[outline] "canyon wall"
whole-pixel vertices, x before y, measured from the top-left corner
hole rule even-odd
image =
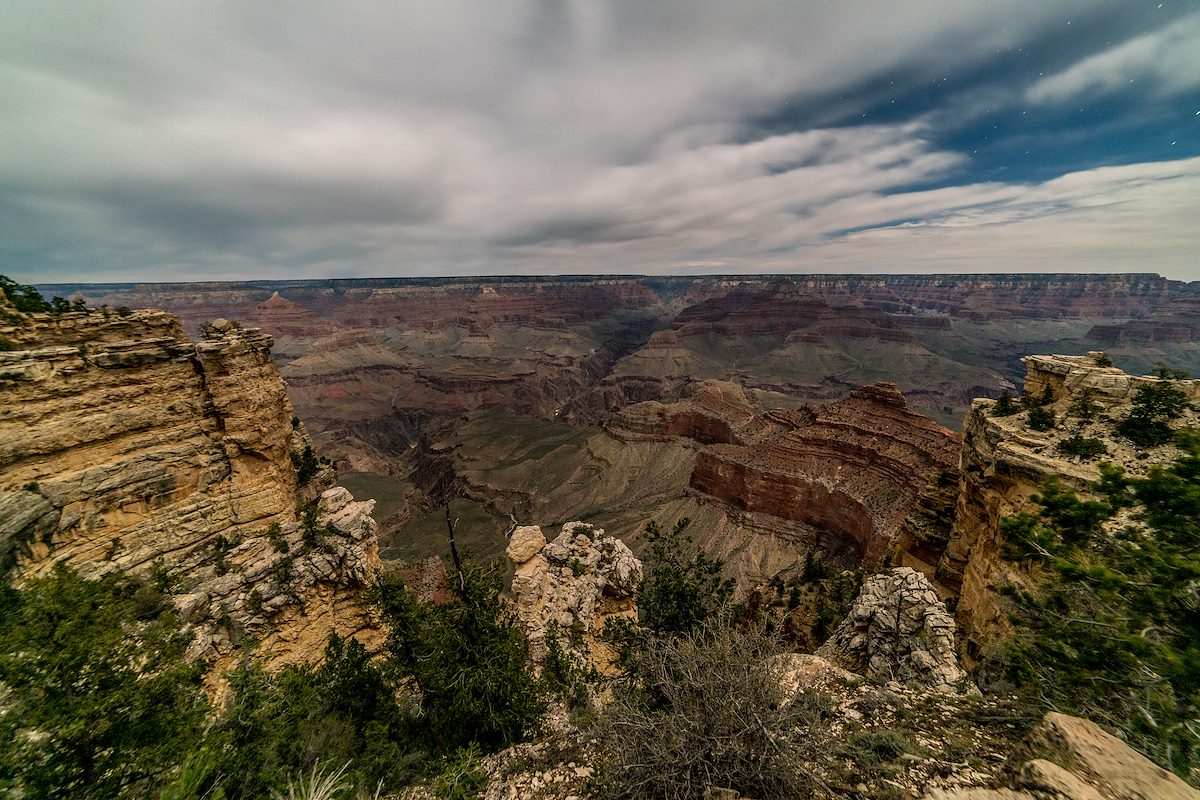
[[[281,367],[293,404],[314,435],[318,449],[350,470],[397,476],[397,461],[429,428],[438,428],[477,408],[504,408],[529,416],[591,426],[633,402],[681,400],[695,381],[728,380],[753,389],[773,408],[841,398],[852,388],[881,381],[895,382],[912,408],[944,425],[958,428],[973,398],[1014,388],[1021,380],[1018,356],[1031,351],[1083,352],[1101,342],[1130,369],[1147,369],[1157,359],[1200,371],[1200,343],[1193,309],[1200,303],[1200,287],[1151,275],[1015,275],[795,275],[678,277],[594,276],[293,280],[233,283],[64,285],[45,289],[111,307],[151,305],[179,313],[188,332],[215,316],[241,320],[275,337],[273,358]]]
[[[853,390],[847,398],[825,405],[763,412],[739,385],[712,381],[701,385],[687,399],[668,405],[652,401],[633,405],[613,417],[604,427],[609,434],[629,443],[684,436],[699,442],[689,488],[701,501],[718,504],[734,517],[746,511],[766,519],[800,523],[807,544],[873,566],[887,553],[909,516],[917,512],[930,484],[938,485],[954,474],[960,442],[955,434],[907,408],[903,397],[893,384],[882,383]],[[779,535],[795,537],[796,527],[779,525]]]
[[[207,643],[198,653],[215,659],[248,634],[267,641],[275,660],[304,659],[319,653],[327,633],[357,634],[369,628],[359,595],[378,565],[370,503],[353,503],[348,497],[321,496],[330,471],[313,458],[305,429],[293,415],[284,384],[270,359],[271,337],[221,321],[208,327],[201,341],[189,341],[175,316],[151,309],[127,313],[5,314],[0,333],[14,348],[0,354],[0,559],[10,581],[45,575],[60,563],[90,577],[116,570],[148,573],[187,601],[189,617]],[[297,513],[299,503],[321,499],[304,518]],[[276,564],[270,586],[254,579]],[[297,481],[297,464],[308,483]]]
[[[963,654],[970,663],[988,646],[1011,631],[998,594],[1002,585],[1024,581],[1020,567],[1002,558],[1004,544],[1000,523],[1003,518],[1034,507],[1031,500],[1046,479],[1055,476],[1066,488],[1087,495],[1093,482],[1100,478],[1099,464],[1107,460],[1134,476],[1144,475],[1149,467],[1170,462],[1179,453],[1171,443],[1143,450],[1114,432],[1114,422],[1128,414],[1139,387],[1160,381],[1157,377],[1129,375],[1104,363],[1099,352],[1081,356],[1033,355],[1023,359],[1027,372],[1024,388],[1026,396],[1039,398],[1048,390],[1055,400],[1046,408],[1056,415],[1057,425],[1048,431],[1029,428],[1028,410],[1008,416],[992,416],[993,401],[977,399],[966,419],[961,458],[961,475],[950,533],[939,555],[937,545],[923,547],[918,536],[903,538],[896,554],[896,562],[914,566],[932,575],[941,594],[957,597],[956,618],[962,638]],[[1064,439],[1075,434],[1102,441],[1106,451],[1099,458],[1087,461],[1063,455],[1057,448]],[[1181,380],[1173,382],[1194,404],[1200,400],[1200,380]],[[1097,411],[1088,419],[1079,417],[1073,408],[1086,391]],[[1181,424],[1196,425],[1200,418],[1194,409],[1185,411]]]

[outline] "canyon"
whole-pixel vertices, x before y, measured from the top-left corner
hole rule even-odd
[[[500,555],[512,519],[554,526],[577,518],[603,527],[635,547],[646,520],[691,516],[713,550],[729,560],[748,583],[791,570],[815,545],[851,561],[879,561],[900,542],[910,563],[938,562],[949,540],[949,515],[958,481],[956,447],[947,431],[961,430],[973,400],[1020,387],[1028,352],[1084,353],[1102,346],[1121,368],[1143,373],[1159,360],[1200,371],[1200,345],[1192,321],[1200,287],[1149,275],[1017,275],[980,275],[445,278],[52,286],[45,291],[111,307],[153,305],[175,313],[189,332],[222,315],[273,336],[272,356],[318,453],[338,463],[344,486],[377,499],[383,557],[420,560],[442,547],[438,509],[448,498],[463,521],[462,534],[480,556]],[[873,440],[877,426],[916,435],[911,441]],[[811,477],[789,477],[770,464],[794,459]]]
[[[704,541],[747,584],[787,573],[814,547],[852,565],[895,557],[943,576],[941,591],[957,590],[963,568],[961,535],[950,532],[959,477],[956,428],[977,441],[972,402],[1021,385],[1026,352],[1086,353],[1101,344],[1120,368],[1139,373],[1161,359],[1184,369],[1200,368],[1194,316],[1200,287],[1147,275],[574,277],[325,280],[228,283],[53,286],[44,289],[101,307],[156,305],[177,315],[181,329],[196,334],[215,316],[235,319],[271,338],[270,360],[286,383],[287,399],[316,453],[337,463],[345,487],[376,499],[381,551],[386,558],[418,560],[441,552],[439,509],[448,500],[462,519],[461,535],[480,556],[499,555],[513,520],[556,526],[576,519],[602,526],[637,549],[641,530],[649,519],[693,518]],[[274,507],[252,512],[257,524],[269,524],[280,511]],[[92,557],[111,546],[112,531],[89,544]],[[117,556],[118,563],[137,563],[133,551]],[[108,323],[114,330],[128,318],[114,313]]]
[[[1161,382],[1112,365],[1109,352],[1023,356],[1021,385],[1060,424],[1038,431],[1028,406],[1002,417],[992,396],[972,400],[961,434],[924,414],[899,383],[881,379],[846,388],[830,380],[804,390],[799,379],[758,380],[753,369],[718,372],[716,364],[764,364],[790,348],[848,339],[911,347],[964,325],[1038,318],[1013,283],[997,282],[1009,299],[985,318],[977,305],[924,283],[921,303],[952,308],[944,317],[890,305],[879,283],[860,290],[858,305],[775,281],[721,287],[695,286],[671,299],[678,309],[664,325],[653,284],[617,280],[601,286],[512,290],[517,299],[465,288],[461,298],[415,288],[408,323],[354,329],[274,290],[244,319],[276,329],[285,353],[273,358],[275,336],[222,318],[186,321],[165,311],[100,308],[56,314],[22,314],[0,307],[0,565],[16,585],[65,565],[91,577],[119,571],[144,574],[168,592],[191,638],[188,657],[207,666],[213,693],[249,643],[267,668],[317,659],[329,634],[356,637],[374,651],[384,638],[366,593],[381,571],[441,553],[447,510],[457,517],[460,542],[485,557],[505,552],[511,563],[514,612],[535,657],[545,658],[551,630],[578,632],[577,664],[610,672],[615,657],[599,635],[608,619],[635,619],[644,524],[690,518],[697,543],[724,562],[742,597],[773,582],[792,584],[816,557],[836,570],[875,572],[820,654],[879,683],[898,680],[913,703],[970,703],[969,669],[1013,632],[1003,590],[1033,584],[1036,572],[1006,557],[1000,519],[1029,508],[1048,477],[1087,497],[1100,473],[1096,462],[1065,456],[1059,446],[1071,435],[1094,437],[1110,460],[1135,478],[1179,455],[1173,444],[1138,449],[1114,433],[1113,422],[1129,412],[1140,388]],[[1160,304],[1149,281],[1142,286],[1145,318],[1105,323],[1122,329],[1108,340],[1141,342],[1147,319],[1185,319],[1187,287],[1165,286]],[[1115,282],[1087,302],[1065,289],[1056,296],[1064,314],[1109,314],[1126,299]],[[1200,380],[1173,380],[1188,404],[1176,426],[1200,424]],[[313,358],[343,370],[327,384],[302,380]],[[355,499],[354,483],[385,488],[382,502]],[[1094,738],[1107,736],[1080,720],[1046,719]],[[1013,787],[1039,791],[1051,778],[1023,773]],[[295,398],[326,409],[310,429]],[[1174,354],[1191,352],[1183,335],[1162,335]],[[346,375],[378,382],[360,396]],[[788,663],[815,670],[820,658],[795,656]],[[799,358],[796,368],[823,369],[830,363]],[[386,394],[388,416],[373,419]],[[1106,739],[1123,760],[1132,752]],[[1081,397],[1096,408],[1080,417]]]

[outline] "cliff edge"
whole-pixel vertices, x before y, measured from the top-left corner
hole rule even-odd
[[[189,341],[175,316],[158,310],[107,312],[4,314],[0,334],[13,349],[0,353],[0,566],[13,582],[48,573],[61,563],[88,577],[118,570],[153,574],[160,585],[182,598],[186,618],[197,628],[195,655],[217,662],[249,635],[262,642],[272,663],[311,659],[330,632],[364,635],[372,625],[358,596],[379,565],[370,503],[355,503],[344,490],[324,491],[332,474],[313,455],[307,432],[293,413],[284,385],[270,359],[271,336],[223,321],[207,326],[200,341]]]

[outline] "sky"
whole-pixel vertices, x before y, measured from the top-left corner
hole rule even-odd
[[[470,0],[343,2],[212,0],[1,0],[0,5],[0,272],[27,283],[512,274],[615,274],[1002,272],[1156,272],[1175,279],[1200,280],[1200,0],[777,0]]]

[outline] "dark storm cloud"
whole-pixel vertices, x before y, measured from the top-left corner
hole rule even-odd
[[[1197,278],[1195,219],[1200,213],[1200,13],[1192,3],[1067,0],[844,2],[574,1],[295,4],[131,1],[118,4],[12,2],[0,15],[0,268],[27,280],[540,272],[1002,270],[1155,270]]]

